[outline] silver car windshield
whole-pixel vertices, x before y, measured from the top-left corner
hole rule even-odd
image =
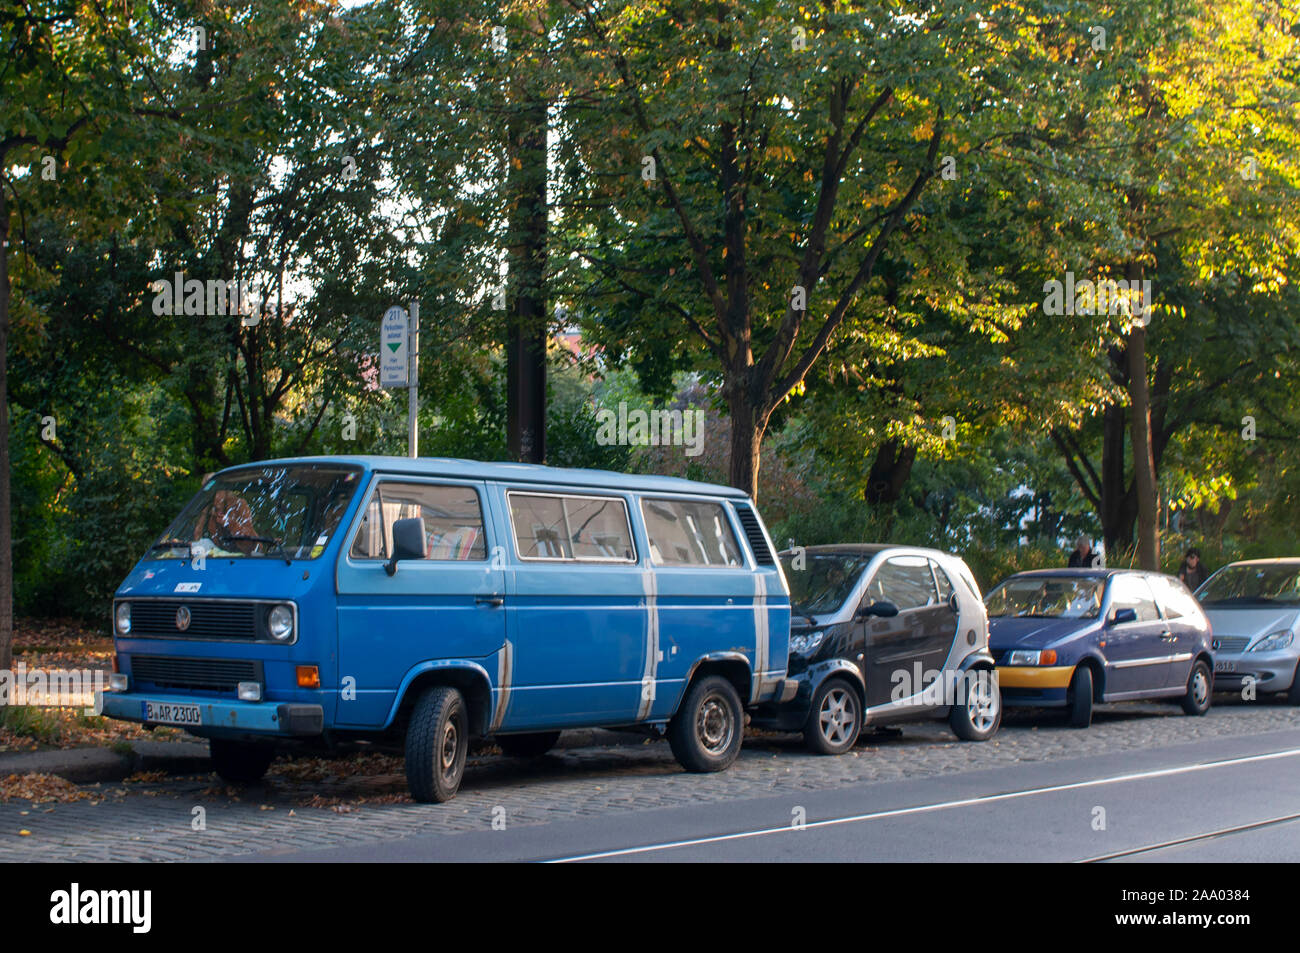
[[[1226,567],[1205,582],[1196,594],[1202,606],[1279,606],[1300,607],[1300,567],[1292,565],[1237,565]]]
[[[1098,618],[1105,583],[1102,577],[1078,577],[1030,576],[1007,579],[984,599],[989,617],[1020,617],[1086,619]]]

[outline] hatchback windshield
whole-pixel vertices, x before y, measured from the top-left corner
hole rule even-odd
[[[1099,615],[1104,583],[1102,577],[1086,577],[1025,576],[1008,579],[985,597],[986,607],[990,617],[1019,617],[1092,619]]]
[[[192,550],[221,558],[315,558],[320,555],[337,527],[360,482],[358,469],[316,465],[250,467],[210,478],[151,548],[149,558],[187,558]]]
[[[1246,564],[1227,566],[1205,582],[1196,595],[1202,606],[1268,605],[1300,606],[1300,565],[1253,565]]]
[[[855,586],[861,572],[871,561],[870,554],[810,554],[804,553],[798,566],[794,554],[782,554],[781,559],[791,591],[792,612],[799,615],[815,615],[833,612],[840,608]]]

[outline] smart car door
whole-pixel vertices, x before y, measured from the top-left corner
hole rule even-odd
[[[940,672],[949,652],[956,627],[952,611],[946,603],[941,603],[928,558],[918,555],[898,555],[887,558],[874,569],[868,582],[862,608],[881,601],[893,603],[898,609],[898,615],[891,618],[868,616],[865,620],[865,670],[867,686],[867,707],[871,708],[916,695]]]

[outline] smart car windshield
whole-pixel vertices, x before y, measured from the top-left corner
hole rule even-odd
[[[1196,594],[1202,606],[1300,606],[1300,567],[1293,565],[1245,565],[1227,566],[1204,583]]]
[[[1023,576],[1006,580],[986,597],[986,607],[990,617],[1019,617],[1093,619],[1099,615],[1105,581],[1100,577]]]
[[[870,563],[871,556],[867,554],[808,553],[797,552],[782,554],[781,559],[791,591],[792,610],[795,614],[808,616],[831,613],[840,608],[848,597],[858,580],[862,570]]]
[[[324,550],[361,482],[360,469],[308,464],[288,466],[267,466],[242,469],[210,478],[150,549],[148,558],[189,558],[192,550],[217,558],[316,558]]]

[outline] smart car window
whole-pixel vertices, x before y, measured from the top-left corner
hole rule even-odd
[[[953,593],[953,586],[950,579],[942,567],[931,559],[930,564],[938,589],[939,598],[941,602],[947,602]]]
[[[892,602],[902,611],[938,604],[938,595],[928,561],[923,557],[895,557],[888,560],[879,568],[868,586],[869,602],[885,601]]]
[[[652,560],[660,565],[726,567],[739,567],[743,565],[735,538],[721,504],[709,501],[642,499],[642,507]]]
[[[427,559],[469,561],[486,559],[486,544],[480,500],[473,487],[383,481],[371,497],[349,552],[354,559],[386,559],[389,551],[393,525],[397,519],[423,518],[425,522]]]
[[[1110,611],[1112,615],[1117,609],[1130,608],[1135,610],[1138,622],[1148,622],[1160,620],[1160,615],[1150,589],[1145,580],[1139,576],[1119,575],[1111,579]]]

